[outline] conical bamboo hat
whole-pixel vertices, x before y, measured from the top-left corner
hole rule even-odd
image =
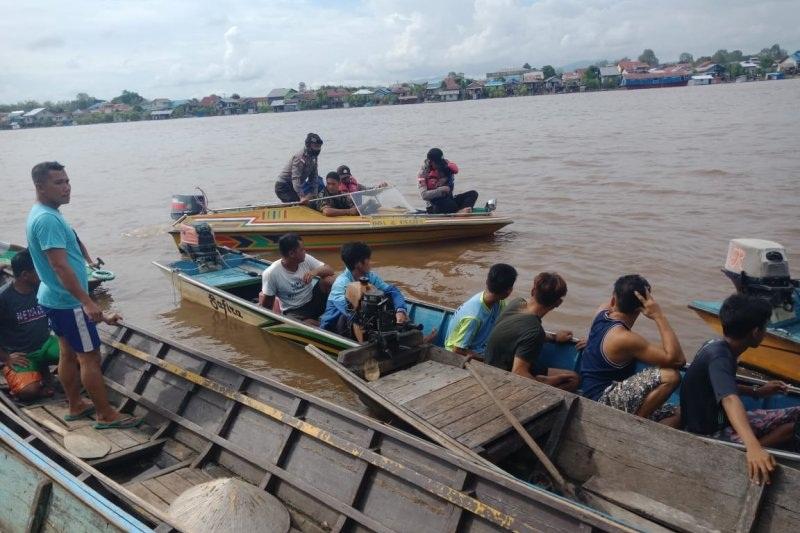
[[[287,510],[277,498],[254,486],[235,478],[220,478],[193,487],[185,491],[173,501],[169,508],[169,513],[181,530],[187,533],[204,532],[249,533],[253,532],[274,533],[287,533],[290,528],[290,516]]]

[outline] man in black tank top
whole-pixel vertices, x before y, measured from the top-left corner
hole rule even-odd
[[[652,297],[649,283],[641,275],[633,274],[620,277],[615,283],[611,301],[608,307],[600,312],[594,320],[581,361],[582,394],[603,404],[675,427],[680,423],[677,408],[664,404],[680,383],[680,375],[677,369],[683,366],[686,361],[679,342],[660,306]],[[662,341],[660,345],[648,342],[644,337],[630,330],[640,314],[655,322]],[[637,362],[648,363],[649,367],[635,374]]]

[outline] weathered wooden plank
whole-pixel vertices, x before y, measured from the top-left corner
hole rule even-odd
[[[214,479],[214,476],[213,476],[204,470],[186,467],[175,472],[189,483],[193,485],[197,485]]]
[[[54,432],[62,437],[68,433],[68,430],[65,425],[42,407],[24,409],[24,412],[32,419],[47,429]]]
[[[128,433],[128,429],[109,428],[111,429],[97,430],[93,431],[102,431],[102,436],[118,446],[122,450],[133,447],[139,444],[140,442],[132,438]]]
[[[481,404],[474,404],[472,411],[468,414],[451,422],[438,424],[441,429],[450,435],[457,438],[464,434],[474,430],[502,415],[502,413],[489,396],[480,397],[484,400]],[[527,402],[544,394],[539,390],[533,390],[525,388],[520,388],[510,385],[512,393],[498,398],[512,411]]]
[[[173,439],[168,439],[164,446],[163,450],[180,461],[192,459],[197,455],[197,452],[185,445]]]
[[[405,376],[409,382],[405,385],[384,394],[397,403],[404,404],[416,398],[437,390],[441,389],[452,383],[459,381],[466,376],[464,369],[448,367],[437,363],[436,366],[425,373],[412,373]]]
[[[444,400],[454,395],[462,392],[462,391],[475,385],[468,375],[463,378],[441,389],[434,391],[410,401],[405,406],[410,409],[416,410],[424,407]]]
[[[140,482],[126,485],[127,489],[144,500],[148,503],[163,511],[168,508],[168,504],[162,499],[146,487]]]
[[[753,529],[763,496],[767,485],[758,484],[751,482],[748,487],[745,497],[740,510],[739,517],[735,530],[736,533],[749,533]]]
[[[176,472],[170,472],[155,478],[163,485],[178,496],[188,489],[193,487],[195,483],[189,481]]]
[[[141,484],[167,503],[167,505],[171,504],[179,494],[175,492],[170,488],[160,482],[158,478],[152,478],[147,480],[142,481]]]
[[[63,418],[70,413],[67,402],[60,402],[58,403],[53,403],[43,404],[42,407],[58,421],[70,430],[76,429],[85,426],[94,424],[95,420],[87,417],[73,421],[68,421]]]
[[[647,518],[670,526],[670,528],[689,533],[709,533],[721,530],[713,524],[706,521],[702,515],[696,515],[687,513],[634,491],[609,487],[605,482],[596,478],[592,478],[583,485],[583,489],[596,494],[609,501],[630,510]]]
[[[512,426],[502,414],[470,431],[458,436],[459,441],[470,447],[484,446],[511,430]],[[511,412],[522,424],[527,426],[531,421],[549,412],[560,404],[561,400],[545,394],[541,394],[515,407],[509,406]]]
[[[101,458],[88,461],[88,463],[96,467],[107,466],[113,464],[130,461],[141,456],[156,453],[163,445],[167,439],[159,439],[154,441],[149,441],[141,444],[137,444],[131,447],[125,448],[115,453],[112,453]]]
[[[481,394],[466,402],[458,404],[450,409],[432,417],[425,417],[430,423],[438,427],[442,428],[448,425],[472,414],[493,403],[490,399],[481,388]],[[493,390],[499,399],[504,399],[520,391],[527,390],[516,384],[509,382]]]
[[[670,533],[673,531],[643,517],[588,491],[581,492],[581,498],[591,507],[604,512],[641,530],[650,533]]]

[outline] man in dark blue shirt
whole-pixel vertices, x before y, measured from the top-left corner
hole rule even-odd
[[[737,359],[746,349],[756,347],[762,342],[772,311],[771,305],[764,299],[735,293],[725,300],[720,311],[724,338],[707,342],[699,351],[686,373],[681,387],[681,410],[684,424],[687,431],[745,444],[749,477],[756,483],[769,483],[770,473],[775,469],[775,460],[763,447],[781,446],[791,442],[795,424],[800,418],[800,407],[781,409],[746,411],[740,398],[742,394],[760,397],[786,391],[787,385],[779,381],[771,381],[757,388],[736,384]]]

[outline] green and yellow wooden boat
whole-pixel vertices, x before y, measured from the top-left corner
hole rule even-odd
[[[198,223],[208,223],[214,232],[217,244],[236,250],[252,253],[263,253],[277,250],[277,242],[281,235],[292,232],[302,235],[306,249],[337,249],[346,242],[362,241],[374,246],[400,245],[470,238],[485,237],[512,223],[511,219],[497,216],[492,208],[475,208],[472,213],[445,215],[432,215],[413,209],[396,189],[388,188],[349,194],[361,214],[354,216],[327,217],[309,206],[293,204],[276,204],[212,210],[205,214],[185,216],[176,221],[170,232],[177,245],[181,243],[181,227]]]

